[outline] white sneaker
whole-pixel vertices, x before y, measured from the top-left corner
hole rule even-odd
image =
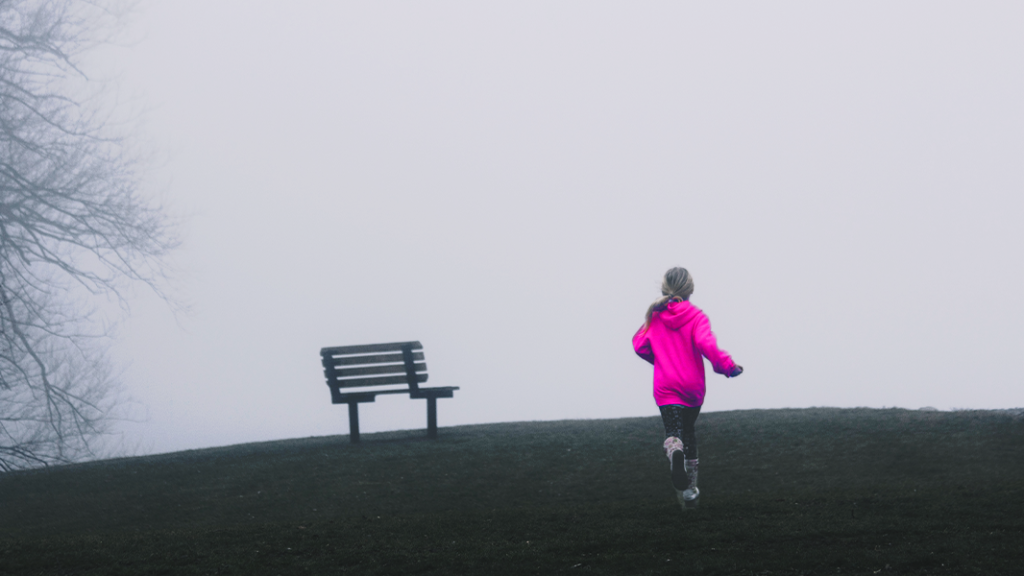
[[[700,492],[697,486],[698,469],[699,459],[694,459],[685,461],[686,474],[688,478],[688,487],[678,493],[678,497],[684,508],[696,508],[699,503],[699,498]]]
[[[689,488],[685,490],[676,490],[678,502],[684,510],[697,508],[699,503],[699,489],[695,488]]]
[[[681,496],[685,502],[694,502],[699,499],[700,492],[698,487],[694,487],[681,491]]]

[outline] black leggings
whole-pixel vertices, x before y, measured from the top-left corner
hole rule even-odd
[[[694,425],[700,411],[700,407],[688,407],[680,405],[666,405],[659,406],[664,424],[666,437],[676,437],[682,440],[684,447],[684,455],[686,459],[698,459],[697,445]]]

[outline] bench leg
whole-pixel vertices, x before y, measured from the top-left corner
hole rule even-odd
[[[348,405],[349,413],[350,435],[350,443],[358,443],[360,439],[359,432],[358,407],[358,402],[349,402]]]
[[[427,401],[428,438],[437,439],[437,428],[436,405],[437,398],[428,396]]]

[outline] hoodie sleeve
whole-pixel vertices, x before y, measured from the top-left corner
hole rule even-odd
[[[715,372],[720,374],[729,375],[735,365],[729,354],[718,347],[715,335],[711,330],[709,321],[706,315],[702,314],[695,319],[694,334],[694,342],[700,353],[710,361]]]
[[[634,349],[637,355],[652,364],[654,363],[654,355],[651,346],[650,340],[647,333],[648,331],[646,326],[642,326],[634,336],[632,341]]]

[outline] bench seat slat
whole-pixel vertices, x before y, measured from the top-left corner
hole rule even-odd
[[[412,394],[408,388],[384,390],[376,390],[368,392],[362,392],[356,391],[339,393],[337,397],[340,403],[344,403],[350,399],[357,399],[368,402],[374,401],[373,397],[377,395],[388,394],[410,394],[410,398],[421,399],[431,397],[438,397],[449,398],[453,397],[453,391],[461,389],[458,387],[437,387],[433,388],[423,388]]]
[[[423,347],[421,343],[416,340],[411,342],[401,342],[378,344],[362,345],[339,347],[326,347],[321,349],[321,356],[326,356],[356,354],[362,354],[382,352],[401,351],[403,346],[407,345],[411,345],[411,350],[422,350]]]
[[[395,354],[383,354],[342,357],[333,357],[328,361],[335,366],[373,364],[396,363],[405,361],[401,353]],[[419,361],[424,360],[424,352],[414,352],[412,355],[414,361]]]
[[[342,388],[391,384],[407,384],[408,380],[406,375],[392,376],[366,378],[344,379],[338,379],[328,383],[331,385],[336,385]],[[428,374],[416,374],[416,382],[420,383],[428,381]]]
[[[350,398],[365,398],[369,401],[373,401],[373,396],[384,394],[401,394],[409,392],[408,387],[404,389],[378,390],[367,392],[361,392],[357,391],[349,392],[343,392],[338,395],[338,398],[344,400]]]
[[[406,366],[402,364],[371,366],[355,368],[335,369],[334,374],[338,378],[362,375],[387,374],[406,374]],[[414,363],[415,372],[425,372],[427,368],[425,363]]]

